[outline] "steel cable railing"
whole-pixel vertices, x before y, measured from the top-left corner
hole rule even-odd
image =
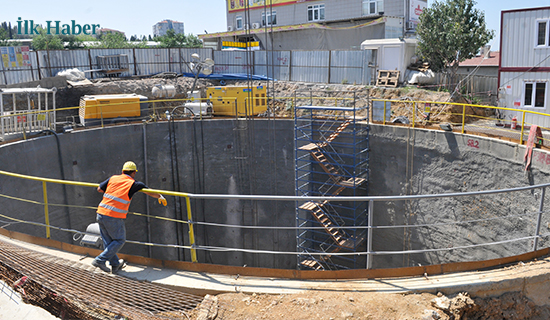
[[[542,195],[539,200],[539,210],[520,213],[510,213],[500,216],[464,220],[400,225],[373,225],[371,218],[365,226],[335,226],[334,229],[361,229],[369,231],[369,235],[374,230],[410,228],[425,228],[448,227],[454,225],[493,223],[500,220],[521,219],[531,217],[537,217],[537,226],[533,234],[525,234],[509,239],[504,239],[481,243],[477,243],[447,247],[384,251],[372,249],[372,242],[367,243],[367,250],[363,252],[353,252],[315,253],[319,256],[348,256],[353,255],[370,257],[375,256],[403,254],[413,254],[476,248],[531,240],[535,242],[532,250],[537,250],[537,240],[550,236],[550,233],[540,233],[541,219],[544,213],[543,209],[545,189],[549,184],[538,185],[496,190],[487,190],[471,192],[399,196],[339,196],[337,201],[364,201],[369,202],[369,213],[376,214],[373,210],[375,202],[382,202],[431,199],[436,201],[447,198],[455,198],[471,196],[481,196],[509,194],[514,192],[542,190]],[[130,214],[179,223],[187,224],[191,228],[198,225],[225,228],[294,230],[302,228],[295,226],[264,226],[241,225],[193,221],[191,207],[189,199],[221,200],[235,199],[304,202],[314,200],[319,201],[334,200],[334,197],[324,197],[318,196],[310,197],[288,196],[250,195],[195,194],[153,189],[144,189],[143,191],[157,192],[168,196],[183,197],[187,200],[188,220],[181,220],[144,214],[137,212],[130,212]],[[222,252],[241,252],[257,254],[292,255],[300,255],[300,252],[265,250],[212,246],[208,246],[195,243],[195,239],[190,239],[189,246],[128,240],[128,243],[151,246],[186,249],[196,253],[196,250]],[[49,183],[64,184],[97,188],[97,184],[42,178],[0,171],[0,175],[9,176],[37,181],[41,181],[45,187]],[[23,220],[0,213],[0,217],[5,221],[29,224],[75,234],[87,234],[79,230],[57,227],[50,224]],[[46,207],[51,206],[63,207],[68,205],[50,203],[31,200],[0,194],[0,197],[15,201],[22,201]],[[70,207],[95,211],[96,207],[70,205]],[[325,227],[312,227],[307,228],[321,230]]]

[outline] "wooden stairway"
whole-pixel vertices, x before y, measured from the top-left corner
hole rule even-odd
[[[300,150],[309,151],[313,157],[327,174],[337,187],[335,191],[329,191],[331,195],[336,196],[340,194],[345,188],[352,188],[362,184],[366,179],[354,177],[347,179],[340,174],[335,166],[329,162],[322,149],[337,138],[352,122],[352,120],[347,120],[339,125],[337,129],[333,131],[325,141],[321,143],[309,143],[299,148]],[[357,239],[348,235],[337,226],[329,217],[326,206],[329,201],[319,202],[310,201],[303,204],[298,208],[309,211],[324,228],[336,245],[336,247],[329,252],[335,253],[345,249],[355,249]],[[300,262],[301,265],[310,269],[318,271],[326,269],[323,263],[330,259],[330,255],[322,256],[318,259],[313,258],[305,259]]]
[[[312,259],[305,259],[307,260],[303,260],[299,263],[303,266],[307,267],[316,271],[323,270],[325,270],[325,268],[319,261]]]
[[[318,147],[316,150],[312,150],[311,153],[315,160],[318,162],[321,167],[330,177],[335,183],[339,183],[342,178],[336,168],[330,163],[326,157],[321,151]]]
[[[299,148],[301,150],[310,151],[327,146],[328,144],[336,139],[342,131],[344,131],[352,122],[352,120],[347,120],[340,124],[340,125],[336,130],[329,135],[329,136],[324,142],[320,143],[310,143]]]
[[[347,241],[350,239],[346,235],[341,229],[337,228],[327,215],[323,209],[323,207],[329,202],[326,200],[320,203],[310,201],[305,203],[298,208],[308,210],[324,228],[325,230],[331,237],[336,244],[341,247],[346,247],[353,248],[353,241]]]

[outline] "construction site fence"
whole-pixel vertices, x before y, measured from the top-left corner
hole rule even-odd
[[[541,226],[549,224],[550,218],[543,209],[545,200],[546,189],[550,184],[537,185],[506,189],[456,193],[396,196],[340,196],[337,201],[368,202],[368,225],[339,227],[343,229],[366,229],[369,233],[365,252],[314,253],[320,257],[325,255],[338,256],[366,256],[366,269],[371,268],[373,256],[396,255],[427,254],[477,248],[485,248],[497,245],[510,245],[516,247],[522,243],[531,242],[532,246],[526,251],[539,249],[539,243],[550,236],[550,233],[542,233]],[[264,250],[243,248],[207,246],[196,242],[194,230],[198,225],[232,228],[266,230],[295,230],[302,227],[290,227],[266,225],[235,225],[195,221],[190,199],[200,199],[204,201],[227,200],[270,201],[293,201],[299,204],[309,201],[317,201],[334,200],[334,197],[320,196],[303,197],[297,196],[206,194],[197,194],[154,189],[143,189],[142,192],[153,192],[163,194],[170,202],[182,197],[185,201],[186,221],[134,212],[130,214],[179,223],[188,225],[188,245],[181,245],[170,243],[152,243],[135,241],[130,238],[127,242],[143,245],[186,249],[190,251],[191,262],[198,262],[197,250],[213,251],[242,252],[260,254],[291,255],[301,255],[301,252],[293,252],[275,251],[268,248]],[[451,200],[469,204],[476,203],[479,196],[494,202],[500,199],[512,199],[522,194],[535,194],[531,208],[539,208],[534,210],[525,210],[525,207],[509,206],[495,206],[494,212],[488,212],[486,207],[482,211],[471,206],[465,208],[463,214],[464,220],[457,219],[455,215],[446,219],[426,223],[395,225],[373,225],[373,218],[376,214],[375,203],[384,203],[433,201],[442,202],[442,206],[448,206]],[[402,234],[403,230],[422,229],[429,234],[442,227],[449,228],[451,225],[455,231],[455,236],[464,238],[452,240],[453,245],[445,243],[437,247],[383,251],[373,250],[373,230],[394,229]],[[51,224],[49,214],[51,206],[66,206],[66,204],[48,202],[48,185],[53,184],[70,185],[96,189],[99,184],[45,178],[19,174],[0,170],[0,175],[14,178],[34,181],[41,184],[43,192],[43,202],[2,194],[0,197],[13,201],[30,202],[43,207],[44,223],[23,221],[14,216],[0,214],[0,218],[3,222],[24,223],[44,227],[46,238],[50,238],[51,229],[78,234],[88,234],[84,231],[60,228]],[[500,234],[498,238],[489,241],[485,238],[469,239],[473,224],[477,227],[480,234],[494,234],[493,224],[513,223],[520,220],[524,227],[509,234]],[[74,205],[70,207],[94,211],[98,208]],[[458,225],[468,225],[463,234],[456,231]],[[476,218],[470,215],[477,210],[479,214]],[[324,227],[311,227],[321,229]]]
[[[447,88],[453,84],[459,84],[459,89],[461,94],[471,100],[475,101],[480,104],[497,106],[498,100],[498,77],[496,76],[475,74],[456,74],[453,79],[448,73],[435,73],[435,78],[433,82],[438,85],[432,85],[422,86],[422,87],[435,89],[438,88]]]
[[[376,54],[371,50],[268,51],[220,51],[209,48],[132,48],[128,49],[88,49],[66,50],[47,50],[29,51],[27,64],[0,64],[0,85],[8,85],[41,80],[48,77],[52,77],[64,70],[77,68],[85,73],[86,78],[91,79],[112,76],[124,77],[137,76],[149,76],[166,72],[182,74],[193,72],[190,65],[194,60],[191,55],[196,53],[203,59],[209,58],[215,61],[212,73],[223,74],[239,73],[246,74],[263,75],[273,79],[287,81],[302,81],[322,83],[355,84],[375,84]],[[122,64],[115,67],[102,65],[102,58],[108,57],[112,60],[118,56],[122,59],[114,59]]]
[[[403,99],[384,99],[370,98],[367,93],[336,91],[325,92],[325,96],[320,96],[318,91],[293,91],[292,96],[280,97],[270,97],[265,112],[257,112],[258,100],[266,98],[258,97],[245,97],[244,101],[246,117],[269,117],[279,114],[284,114],[294,118],[294,108],[298,106],[313,106],[313,105],[356,108],[358,110],[370,107],[372,121],[386,125],[400,124],[414,127],[437,126],[448,124],[455,131],[473,134],[481,132],[489,132],[493,135],[511,136],[522,144],[531,127],[536,124],[541,130],[550,130],[550,128],[539,125],[537,119],[547,119],[548,114],[536,111],[486,105],[451,102],[413,100]],[[108,110],[110,106],[120,106],[128,103],[100,104],[99,124],[103,127],[108,124],[141,120],[149,121],[170,120],[192,117],[196,119],[210,118],[203,113],[197,113],[185,106],[185,102],[194,101],[206,102],[210,99],[161,99],[138,102],[142,105],[148,105],[141,108],[141,116],[133,118],[122,118]],[[80,109],[96,106],[78,106],[44,110],[4,110],[4,114],[0,115],[1,130],[3,140],[10,134],[27,134],[39,132],[43,130],[59,130],[63,128],[56,128],[53,118],[57,114],[70,113]],[[67,116],[64,122],[57,118],[57,125],[76,127],[81,125],[77,116]],[[232,98],[221,98],[225,103],[234,102],[235,111],[233,117],[242,117],[241,108],[237,100]],[[550,142],[546,143],[547,138],[540,136],[539,140],[544,145],[550,145]]]

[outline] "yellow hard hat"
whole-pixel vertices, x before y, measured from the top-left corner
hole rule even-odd
[[[126,161],[123,166],[122,171],[134,171],[138,172],[137,167],[135,163],[131,161]]]

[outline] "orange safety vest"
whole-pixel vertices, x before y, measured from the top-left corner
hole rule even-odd
[[[100,214],[112,217],[125,219],[130,205],[131,200],[128,195],[131,187],[135,181],[133,178],[125,174],[115,175],[110,178],[107,185],[107,189],[103,195],[103,199],[99,205],[97,211]]]

